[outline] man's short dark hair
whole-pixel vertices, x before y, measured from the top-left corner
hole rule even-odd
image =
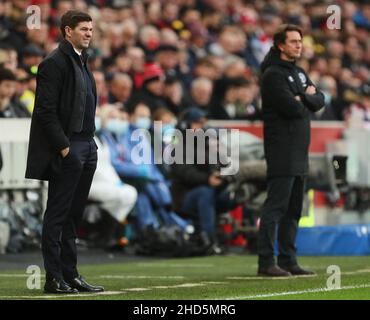
[[[15,75],[10,69],[2,67],[0,67],[0,83],[4,81],[15,81],[17,80]]]
[[[68,26],[73,29],[81,22],[83,22],[88,21],[86,22],[92,21],[92,19],[90,15],[82,11],[76,10],[68,10],[61,18],[61,24],[60,29],[64,39],[66,34],[65,31],[65,27]]]
[[[273,41],[275,49],[279,50],[278,45],[284,43],[285,43],[287,36],[287,32],[292,31],[296,31],[301,35],[299,36],[303,37],[303,34],[301,29],[299,26],[292,24],[284,24],[280,26],[277,31],[274,35],[273,37]]]

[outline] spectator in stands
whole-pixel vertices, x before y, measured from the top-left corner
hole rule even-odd
[[[128,103],[128,109],[130,109],[132,105],[135,105],[139,102],[144,102],[145,105],[149,106],[151,112],[155,112],[156,109],[166,106],[164,95],[164,86],[165,76],[163,71],[157,64],[153,63],[147,63],[144,69],[143,79],[143,83],[142,88],[134,93],[132,97]]]
[[[153,154],[152,147],[147,137],[150,137],[149,130],[151,126],[150,111],[149,107],[142,103],[138,103],[131,108],[130,115],[130,125],[126,134],[116,135],[115,134],[118,144],[113,141],[110,145],[112,151],[112,163],[121,179],[136,187],[138,191],[138,199],[136,205],[136,217],[138,230],[142,232],[149,228],[157,228],[163,224],[171,224],[179,218],[172,210],[172,198],[168,186],[168,182],[155,164]],[[134,132],[141,132],[145,135],[141,137],[140,146],[142,150],[142,154],[139,152],[137,139],[133,139]],[[184,220],[182,227],[186,229],[187,223]]]
[[[145,54],[142,48],[133,46],[127,49],[127,55],[128,57],[131,61],[131,69],[129,73],[133,80],[133,84],[135,89],[138,89],[142,87],[143,79],[143,75],[145,63]]]
[[[138,41],[140,46],[144,51],[147,57],[152,58],[154,57],[154,53],[157,48],[159,47],[160,43],[160,36],[159,32],[157,28],[151,25],[144,25],[139,31]]]
[[[109,95],[108,89],[103,71],[96,70],[92,72],[95,80],[97,92],[97,106],[98,108],[108,103],[108,93]]]
[[[122,182],[111,163],[111,156],[109,146],[104,134],[100,134],[105,130],[109,130],[113,134],[123,134],[124,128],[128,128],[128,123],[127,114],[119,111],[115,106],[108,105],[101,108],[99,114],[96,118],[96,127],[97,133],[95,138],[98,148],[98,159],[97,168],[94,176],[89,195],[89,199],[100,202],[101,207],[110,213],[112,217],[116,219],[118,223],[123,224],[136,203],[137,196],[137,192],[135,188]]]
[[[173,114],[177,115],[188,107],[190,103],[189,99],[182,84],[180,80],[174,76],[167,76],[164,85],[163,96],[165,100],[165,105]]]
[[[193,78],[203,77],[207,78],[212,81],[214,81],[220,78],[220,73],[218,68],[217,67],[208,56],[207,57],[196,60],[193,70]]]
[[[180,54],[177,45],[169,44],[162,44],[155,50],[155,60],[159,65],[162,69],[166,76],[170,76],[185,80],[186,75],[182,74],[180,67]]]
[[[166,147],[169,147],[173,140],[174,136],[174,131],[177,123],[177,119],[175,115],[170,111],[166,108],[160,108],[155,111],[152,117],[152,119],[156,125],[161,124],[161,130],[157,130],[157,126],[153,126],[151,132],[151,137],[152,147],[154,150],[156,139],[162,146],[162,153],[154,156],[156,160],[156,164],[166,179],[170,180],[170,165],[167,164],[170,156],[171,149]]]
[[[45,52],[40,48],[36,45],[31,43],[25,47],[22,53],[22,55],[21,66],[25,68],[26,69],[35,66],[37,67],[41,62],[45,54]]]
[[[30,114],[24,105],[15,97],[16,87],[16,77],[14,73],[9,69],[4,68],[0,68],[0,118],[25,118],[30,117]]]
[[[200,77],[193,80],[190,92],[192,100],[192,106],[198,107],[202,109],[207,112],[209,108],[213,90],[213,83],[210,79]]]
[[[4,68],[9,69],[14,73],[18,66],[18,55],[19,55],[16,49],[10,45],[0,45],[0,67]]]
[[[133,85],[132,80],[129,75],[128,75],[124,73],[114,73],[113,78],[110,83],[109,99],[109,103],[112,104],[117,104],[121,108],[127,107],[127,103],[131,95],[132,91],[132,87]]]
[[[252,89],[249,82],[243,76],[238,78],[226,78],[222,81],[224,92],[223,96],[221,92],[216,90],[216,95],[214,95],[209,114],[210,119],[226,120],[237,119],[246,119],[256,117],[258,117],[257,113],[258,111],[257,107],[252,104],[254,98]],[[217,95],[221,93],[221,96]],[[219,83],[218,87],[220,87]]]
[[[230,200],[224,189],[225,184],[220,175],[220,167],[216,164],[211,164],[208,157],[209,153],[210,144],[205,144],[205,150],[198,150],[197,144],[199,140],[194,141],[192,150],[187,150],[187,139],[186,130],[200,133],[204,132],[207,119],[204,111],[195,107],[187,109],[180,117],[177,128],[181,131],[182,136],[183,152],[181,159],[176,159],[171,169],[172,183],[171,189],[173,197],[175,210],[184,217],[195,219],[198,232],[203,232],[208,239],[214,253],[219,253],[220,249],[217,244],[216,225],[216,214],[232,208],[235,204]],[[204,154],[205,163],[198,163],[198,151]],[[192,163],[186,163],[189,157],[193,159]],[[176,139],[173,144],[181,143],[181,140]]]
[[[345,113],[345,120],[348,127],[355,128],[363,128],[370,129],[370,83],[362,85],[358,91],[357,97],[357,101],[351,105]]]
[[[20,80],[17,75],[18,84],[19,83],[21,83],[21,87],[25,89],[21,91],[23,92],[17,92],[17,96],[19,99],[25,106],[30,114],[32,114],[34,107],[35,100],[36,86],[36,78],[38,66],[34,66],[32,67],[25,69],[27,70],[21,69],[26,73],[26,77],[24,77],[22,71],[17,71],[22,73]]]

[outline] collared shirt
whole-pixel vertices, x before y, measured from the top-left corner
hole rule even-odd
[[[80,52],[75,48],[73,46],[74,51],[81,57],[82,55],[82,51]]]

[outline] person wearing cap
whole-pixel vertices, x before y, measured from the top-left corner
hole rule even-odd
[[[83,214],[97,162],[97,147],[94,141],[96,104],[97,100],[95,82],[87,63],[88,58],[86,51],[91,41],[93,28],[92,19],[89,15],[81,11],[72,10],[66,12],[61,19],[61,31],[64,38],[56,49],[47,56],[39,66],[37,76],[36,101],[32,116],[26,172],[26,178],[49,181],[47,205],[43,220],[42,239],[42,251],[46,276],[44,288],[45,293],[71,294],[81,292],[101,292],[105,288],[88,284],[79,273],[77,267],[76,226]]]
[[[180,163],[176,158],[171,170],[172,184],[171,189],[175,211],[187,218],[192,218],[198,222],[198,232],[203,233],[204,238],[208,240],[211,253],[220,253],[221,251],[217,243],[216,226],[216,217],[220,207],[219,206],[225,207],[225,199],[221,199],[225,185],[220,176],[219,165],[209,163],[209,159],[208,155],[210,144],[205,143],[205,150],[198,150],[197,142],[198,140],[194,139],[193,150],[188,150],[187,132],[204,132],[206,127],[207,117],[204,111],[196,107],[190,107],[180,115],[177,128],[182,132],[183,154]],[[200,152],[204,153],[205,163],[196,163]],[[192,163],[186,162],[189,156],[193,159]],[[175,147],[178,142],[175,137]],[[192,151],[192,154],[187,153]]]
[[[29,44],[23,49],[22,54],[22,59],[21,64],[23,68],[28,69],[26,68],[30,68],[33,66],[37,66],[41,63],[45,53],[40,47],[36,45],[31,43],[32,44]]]
[[[149,63],[144,66],[143,81],[142,88],[134,93],[132,97],[129,100],[127,104],[128,109],[130,109],[130,106],[137,104],[137,102],[141,101],[145,103],[150,109],[153,114],[156,109],[167,106],[163,95],[165,76],[162,68],[158,64],[154,63]]]

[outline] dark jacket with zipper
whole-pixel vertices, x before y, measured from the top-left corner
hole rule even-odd
[[[186,147],[189,142],[186,140],[187,136],[185,130],[180,129],[182,133],[183,141],[183,154],[181,163],[176,162],[171,165],[171,180],[172,178],[171,190],[173,201],[173,206],[175,211],[183,213],[182,211],[183,201],[186,193],[200,186],[209,186],[209,176],[215,171],[219,171],[220,167],[218,164],[211,164],[209,161],[209,145],[207,140],[205,144],[205,150],[199,150],[204,154],[198,155],[203,157],[204,157],[204,164],[197,163],[198,154],[197,139],[194,139],[194,147],[191,151],[189,157],[186,152],[188,151]],[[193,159],[193,163],[189,163],[188,159]],[[174,139],[179,143],[181,140]]]
[[[73,135],[84,133],[86,129],[86,123],[84,126],[85,111],[88,87],[86,81],[90,80],[94,97],[93,102],[95,109],[96,101],[96,88],[93,76],[87,65],[88,55],[83,51],[81,59],[74,50],[73,47],[67,40],[63,40],[60,44],[57,49],[50,53],[39,66],[37,76],[37,83],[35,103],[35,107],[32,116],[29,143],[26,173],[26,178],[44,180],[49,180],[60,172],[62,158],[60,151],[70,145],[70,140]],[[84,70],[85,67],[85,73],[90,78],[85,80]],[[94,125],[91,129],[95,130]]]
[[[316,87],[316,93],[312,95],[305,93],[307,86],[313,84],[302,68],[298,67],[295,63],[281,60],[279,52],[272,48],[265,58],[261,66],[261,85],[262,107],[264,126],[264,145],[268,171],[268,177],[279,176],[288,176],[307,175],[308,171],[308,153],[310,141],[310,112],[315,112],[324,107],[324,96]],[[300,97],[300,101],[295,99],[296,95]]]

